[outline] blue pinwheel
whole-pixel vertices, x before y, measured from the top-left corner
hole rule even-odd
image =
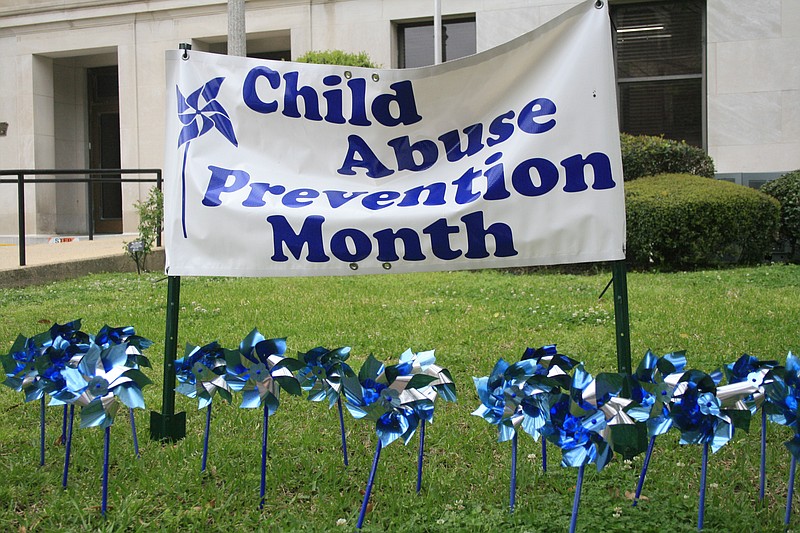
[[[675,388],[670,404],[670,414],[674,427],[680,431],[680,444],[703,444],[698,517],[698,529],[702,529],[704,521],[706,480],[707,476],[708,450],[715,452],[730,441],[736,429],[748,430],[751,412],[745,407],[739,408],[737,405],[743,398],[757,390],[757,386],[745,384],[717,386],[718,381],[715,377],[698,370],[689,370],[682,375]]]
[[[198,409],[206,408],[206,422],[204,434],[204,448],[201,463],[201,472],[205,471],[207,463],[212,406],[213,397],[218,394],[225,400],[230,402],[232,398],[231,391],[226,379],[227,370],[226,365],[226,351],[215,341],[201,347],[187,344],[184,358],[175,360],[175,369],[176,377],[179,383],[175,391],[190,398],[199,398]]]
[[[672,426],[672,420],[669,416],[669,403],[676,385],[683,373],[686,363],[685,351],[672,352],[659,357],[655,355],[652,351],[648,350],[632,376],[630,382],[631,397],[637,404],[627,412],[630,416],[646,425],[649,440],[632,505],[636,506],[641,495],[647,471],[654,447],[656,436],[665,434]]]
[[[253,329],[241,342],[238,350],[226,350],[228,379],[232,390],[242,393],[241,408],[257,408],[263,406],[262,447],[260,499],[260,507],[263,508],[265,497],[266,466],[269,416],[274,415],[278,408],[280,388],[293,395],[300,395],[302,391],[299,383],[292,372],[300,369],[301,363],[295,359],[285,357],[286,342],[284,338],[266,339],[257,329]]]
[[[760,407],[761,409],[760,464],[759,489],[759,499],[763,500],[765,494],[766,474],[766,431],[767,411],[762,404],[766,401],[765,386],[772,380],[771,369],[778,365],[777,360],[761,361],[757,358],[745,353],[734,362],[726,365],[724,369],[727,380],[730,385],[737,384],[747,387],[757,386],[757,390],[743,399],[744,404],[750,411],[753,416]]]
[[[225,77],[217,77],[207,82],[201,87],[185,97],[176,85],[176,93],[178,118],[183,125],[178,138],[178,149],[185,144],[182,168],[182,226],[184,239],[188,237],[186,225],[186,166],[188,154],[188,150],[192,140],[201,136],[213,129],[219,131],[233,146],[238,147],[237,141],[229,114],[216,99]]]
[[[767,410],[770,421],[786,426],[794,430],[793,438],[784,443],[791,455],[785,522],[787,526],[790,522],[795,475],[797,462],[800,457],[800,424],[798,424],[798,407],[800,403],[800,360],[790,351],[787,356],[785,366],[781,367],[775,367],[772,371],[772,379],[765,387],[767,401],[761,408]]]
[[[298,353],[298,358],[304,365],[298,372],[297,376],[302,389],[308,392],[308,400],[318,402],[327,399],[330,409],[335,403],[338,409],[344,466],[348,466],[349,462],[347,450],[342,401],[342,376],[348,376],[354,378],[355,374],[351,367],[345,362],[350,354],[351,347],[342,347],[331,350],[320,346],[303,353]]]

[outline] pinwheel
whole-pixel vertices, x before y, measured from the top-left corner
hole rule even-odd
[[[68,402],[81,406],[81,428],[100,426],[104,429],[104,457],[101,513],[105,516],[107,505],[108,473],[110,438],[110,429],[121,402],[130,409],[145,407],[142,388],[152,382],[139,369],[127,366],[128,357],[126,344],[111,344],[103,348],[93,343],[75,366],[69,365],[61,371],[67,385],[67,390],[75,397]]]
[[[301,395],[300,384],[291,372],[300,368],[300,363],[295,359],[284,357],[286,342],[284,338],[266,340],[255,328],[241,342],[238,350],[226,350],[227,370],[231,389],[242,393],[241,408],[257,408],[263,406],[262,455],[261,465],[260,508],[264,507],[265,495],[266,467],[269,416],[274,415],[279,405],[279,394],[281,388],[293,395]]]
[[[145,367],[150,368],[150,364],[149,359],[141,352],[152,345],[152,341],[143,337],[136,335],[135,330],[132,326],[125,326],[116,328],[104,325],[95,337],[94,342],[104,348],[114,344],[122,344],[126,345],[126,349],[127,359],[126,366],[133,368]],[[134,409],[129,407],[129,413],[135,457],[140,457],[139,451],[137,434],[135,422]]]
[[[348,459],[341,393],[343,375],[356,376],[351,367],[345,362],[350,353],[351,347],[341,347],[331,351],[321,346],[312,349],[305,353],[298,353],[298,358],[304,365],[299,371],[297,375],[302,389],[308,392],[308,400],[318,402],[327,399],[330,409],[335,403],[338,409],[344,465],[348,467]]]
[[[637,485],[632,506],[636,506],[642,491],[647,471],[654,447],[656,436],[665,434],[672,426],[672,420],[669,416],[669,403],[676,385],[685,368],[686,360],[684,351],[672,352],[659,357],[648,350],[637,368],[636,372],[631,376],[630,385],[631,397],[638,404],[628,411],[629,415],[638,421],[646,424],[649,440],[642,468]]]
[[[757,386],[745,383],[722,386],[718,387],[713,376],[697,370],[689,370],[682,375],[675,388],[670,403],[670,417],[681,435],[680,444],[703,444],[698,517],[698,530],[703,529],[708,456],[709,447],[715,452],[729,442],[737,428],[747,431],[751,412],[745,408],[738,408],[737,404],[746,396],[757,391]]]
[[[509,365],[505,360],[499,359],[488,377],[473,378],[481,404],[472,414],[484,418],[487,422],[497,425],[499,431],[498,442],[512,441],[511,474],[509,506],[512,512],[515,505],[517,453],[517,428],[521,426],[523,430],[537,438],[548,420],[547,415],[551,392],[528,383],[529,379],[536,375],[537,371],[543,371],[543,367],[532,359],[525,360]]]
[[[428,387],[432,382],[427,379],[399,379],[403,371],[393,366],[391,383],[387,376],[384,365],[371,354],[361,367],[357,376],[342,375],[342,380],[347,410],[357,419],[365,419],[375,422],[376,432],[379,437],[357,525],[358,530],[362,528],[382,448],[401,438],[406,445],[415,433],[420,421],[419,412],[428,408],[423,406],[411,407],[412,399],[417,397],[406,394],[410,389]]]
[[[231,402],[231,391],[226,379],[226,351],[215,341],[201,347],[187,344],[184,357],[175,361],[175,367],[176,377],[179,383],[175,391],[190,398],[198,398],[199,404],[198,409],[207,408],[204,436],[204,447],[201,465],[201,472],[205,471],[207,463],[208,449],[213,397],[218,393],[224,400]]]
[[[521,360],[533,360],[539,367],[535,375],[536,382],[542,382],[539,376],[546,375],[548,383],[554,381],[561,388],[568,389],[571,381],[570,372],[579,362],[558,352],[555,343],[537,348],[527,348]],[[523,401],[523,409],[532,402],[534,408],[539,409],[542,414],[536,418],[539,422],[542,428],[549,412],[549,406],[541,405],[542,401],[549,397],[545,395],[536,395],[531,402]],[[541,459],[543,472],[547,472],[547,439],[542,438],[541,443]]]
[[[561,393],[550,409],[550,423],[546,428],[548,439],[562,450],[562,466],[579,467],[570,524],[570,533],[574,532],[576,526],[585,466],[594,462],[600,472],[613,456],[612,437],[618,434],[630,440],[629,434],[636,431],[633,419],[627,415],[626,410],[632,406],[631,400],[618,397],[622,383],[622,376],[613,374],[601,374],[595,380],[580,363],[575,369],[569,394]],[[611,429],[615,426],[620,426],[615,430]]]
[[[393,387],[397,384],[402,384],[403,388],[400,397],[401,406],[410,407],[415,411],[420,421],[420,442],[418,454],[418,463],[416,492],[420,492],[421,488],[426,422],[432,422],[434,410],[434,402],[437,396],[441,395],[444,401],[457,401],[455,386],[449,371],[435,364],[434,350],[416,353],[408,349],[400,357],[399,364],[386,367],[385,372],[389,385]]]
[[[793,438],[784,443],[791,455],[785,522],[787,526],[790,522],[794,484],[797,461],[800,457],[800,425],[798,425],[798,405],[800,405],[800,361],[793,353],[789,351],[784,367],[775,367],[772,371],[772,380],[764,386],[767,401],[761,408],[767,410],[770,421],[792,428],[794,432]]]
[[[756,392],[744,398],[744,403],[753,415],[761,407],[760,475],[759,482],[759,499],[763,500],[765,493],[766,471],[766,429],[767,413],[763,406],[765,395],[764,385],[771,380],[771,369],[778,365],[777,361],[759,361],[756,357],[744,354],[733,363],[727,364],[724,368],[728,384],[743,383],[751,383],[758,387]]]

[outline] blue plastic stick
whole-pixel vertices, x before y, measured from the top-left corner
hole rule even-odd
[[[418,475],[417,480],[416,491],[418,494],[421,490],[422,478],[422,474],[424,451],[425,431],[425,427],[426,423],[424,419],[421,421],[420,432],[420,439],[418,455],[418,467],[417,471]]]
[[[45,399],[43,395],[40,402],[40,466],[43,466],[45,462]]]
[[[67,432],[68,404],[64,404],[63,408],[62,427],[62,432],[60,438],[60,444],[65,444],[66,442]]]
[[[269,409],[266,403],[264,404],[263,418],[262,441],[261,474],[260,493],[260,502],[259,509],[263,509],[265,501],[266,475],[267,450],[268,440]]]
[[[347,449],[345,429],[341,397],[340,396],[337,400],[339,419],[340,423],[342,446],[342,450],[344,463],[345,467],[349,465]]]
[[[760,461],[760,474],[759,497],[760,501],[764,499],[766,478],[766,430],[767,414],[762,404],[761,415],[761,446],[760,450],[761,454]]]
[[[62,487],[66,490],[68,482],[68,471],[70,462],[73,425],[74,417],[74,404],[70,405],[69,421],[65,443],[65,458],[63,475],[62,480]]]
[[[357,529],[361,529],[363,525],[364,520],[373,485],[376,472],[382,447],[382,443],[379,438],[378,441],[368,481],[357,524]]]
[[[130,407],[129,412],[130,420],[132,432],[133,443],[135,455],[138,459],[140,456],[138,442],[136,427],[135,422],[135,418],[134,409]]]
[[[708,453],[709,445],[707,441],[703,446],[702,462],[701,467],[700,494],[699,500],[698,523],[698,531],[702,530],[704,526],[705,498],[707,473]]]
[[[208,451],[209,438],[210,428],[212,409],[212,405],[213,404],[209,403],[207,409],[206,423],[204,435],[204,445],[201,466],[201,473],[206,470]]]
[[[546,440],[542,435],[542,468],[543,472],[547,473],[547,453]]]
[[[647,471],[655,442],[655,436],[651,436],[648,446],[639,478],[632,506],[637,506],[643,487]]]
[[[792,455],[790,470],[787,502],[785,518],[785,525],[789,526],[791,515],[792,503],[794,488],[796,465],[796,458]]]
[[[108,478],[109,460],[110,438],[110,426],[105,428],[104,439],[104,459],[103,468],[102,491],[102,496],[101,513],[104,518],[106,514],[108,491]]]
[[[515,507],[516,478],[517,462],[517,435],[516,430],[512,438],[512,448],[511,471],[510,496],[510,512],[513,512]]]
[[[584,475],[585,464],[581,464],[579,468],[578,473],[572,510],[572,514],[570,524],[569,533],[574,533],[576,528],[577,523],[578,511],[581,495],[582,486]]]

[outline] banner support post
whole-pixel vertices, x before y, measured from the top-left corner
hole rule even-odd
[[[178,315],[180,307],[180,276],[168,276],[167,302],[162,399],[162,414],[151,410],[150,427],[151,439],[162,441],[166,440],[175,441],[185,438],[186,422],[186,412],[175,413],[175,384],[176,376],[174,363],[177,357]]]
[[[628,303],[627,278],[627,266],[625,260],[621,260],[612,262],[612,275],[614,298],[614,306],[617,354],[618,372],[630,375],[632,371],[631,362],[630,327]]]

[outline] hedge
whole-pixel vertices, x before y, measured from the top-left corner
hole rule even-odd
[[[297,62],[319,64],[373,68],[380,68],[380,66],[374,63],[370,58],[366,52],[351,53],[340,50],[328,50],[324,51],[310,51],[297,58]]]
[[[775,243],[779,221],[779,204],[774,198],[753,189],[727,182],[703,178],[686,174],[664,174],[639,179],[626,185],[627,231],[627,257],[630,264],[638,266],[661,266],[669,268],[681,268],[731,263],[756,263],[766,258]]]
[[[768,183],[761,187],[761,191],[777,199],[781,203],[780,218],[780,230],[781,238],[788,242],[790,247],[790,257],[795,257],[800,251],[797,246],[800,241],[800,169],[783,175],[779,178]]]
[[[713,160],[701,149],[683,142],[652,136],[635,136],[624,133],[620,135],[624,181],[630,181],[645,176],[650,176],[665,173],[687,173],[710,178],[714,178],[715,170]]]

